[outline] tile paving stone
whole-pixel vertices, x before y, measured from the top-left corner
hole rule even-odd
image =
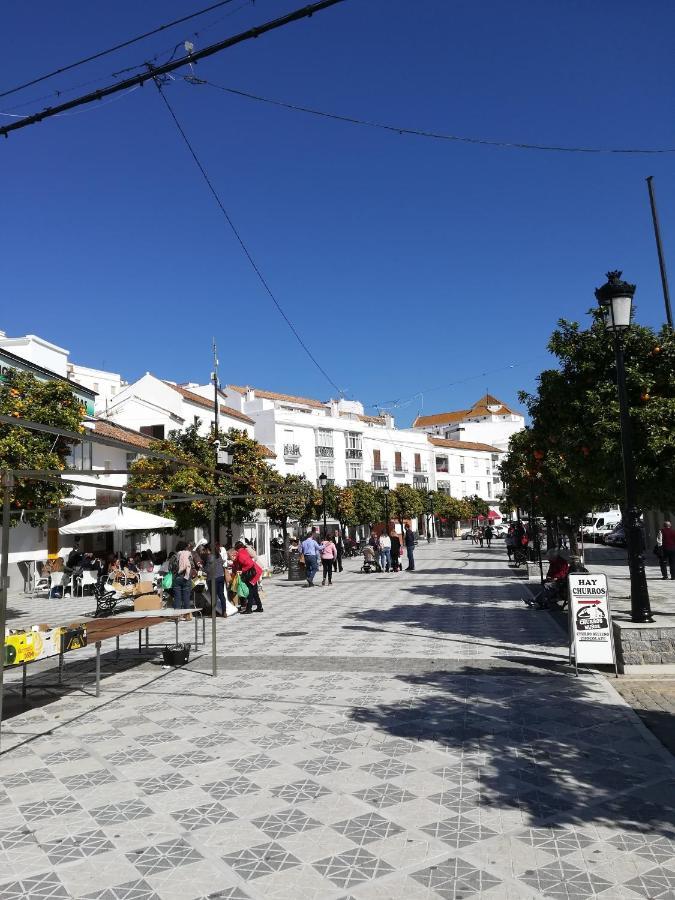
[[[594,897],[599,891],[611,888],[612,882],[603,879],[593,873],[582,870],[570,864],[564,860],[557,860],[537,869],[526,871],[519,876],[519,880],[535,888],[546,897],[583,898]]]
[[[37,900],[42,897],[46,900],[68,900],[71,896],[58,876],[55,872],[48,872],[0,885],[2,900]]]
[[[635,891],[650,900],[671,900],[675,895],[675,870],[671,868],[659,867],[654,867],[641,875],[625,883],[625,887]]]
[[[178,810],[171,813],[172,818],[182,826],[185,830],[190,831],[196,830],[207,826],[216,825],[237,819],[236,815],[218,802],[211,802],[198,807]]]
[[[281,785],[271,790],[272,795],[282,800],[292,803],[302,803],[306,801],[313,800],[330,793],[327,789],[318,783],[310,779],[304,779],[289,784]]]
[[[316,870],[334,884],[341,888],[351,888],[371,879],[381,877],[394,871],[393,867],[375,856],[361,846],[353,850],[349,850],[337,855],[330,856],[317,861],[313,865]]]
[[[73,897],[78,898],[94,895],[105,889],[113,889],[121,883],[138,880],[138,873],[134,866],[130,864],[121,851],[115,851],[84,859],[59,867],[58,871],[61,879]]]
[[[89,893],[81,895],[80,900],[162,900],[149,883],[143,879],[133,879],[129,881]]]
[[[135,799],[93,808],[90,812],[92,818],[100,825],[112,825],[137,819],[141,819],[153,815],[153,810],[140,799]]]
[[[203,789],[216,800],[221,800],[232,797],[246,795],[260,792],[260,786],[244,776],[229,778],[203,785]]]
[[[229,866],[242,878],[247,881],[297,866],[301,864],[300,860],[278,843],[273,841],[253,847],[247,847],[234,853],[224,854],[222,859]]]
[[[311,829],[322,827],[322,823],[306,814],[296,807],[291,807],[279,811],[253,819],[252,823],[271,838],[277,840],[288,835],[305,832]]]
[[[145,878],[163,871],[172,869],[202,859],[202,854],[181,838],[137,849],[126,854],[129,861]]]
[[[173,772],[164,776],[150,777],[136,782],[137,787],[145,794],[156,794],[166,792],[172,792],[180,789],[193,787],[193,783],[178,773]]]
[[[440,897],[450,900],[459,900],[459,898],[477,894],[481,895],[491,888],[500,885],[501,880],[490,873],[479,869],[459,857],[453,857],[420,870],[411,873],[410,877],[424,885]]]
[[[406,790],[390,784],[387,783],[366,789],[361,791],[355,792],[354,796],[359,799],[377,808],[384,808],[405,803],[407,801],[416,799],[415,795]]]
[[[112,850],[114,846],[102,830],[98,829],[72,836],[66,836],[41,842],[41,848],[46,854],[52,864],[57,865],[77,859],[92,856]]]
[[[390,820],[376,813],[368,813],[331,825],[334,830],[344,835],[358,845],[369,843],[403,832],[402,828]]]

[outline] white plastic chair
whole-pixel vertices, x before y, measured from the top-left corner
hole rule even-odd
[[[51,575],[49,574],[43,575],[39,574],[36,567],[32,573],[32,582],[30,592],[32,598],[34,599],[41,591],[45,591],[48,596],[51,588]]]
[[[81,578],[79,582],[79,588],[80,596],[83,596],[85,587],[90,586],[95,586],[98,580],[98,573],[94,570],[85,570],[82,571]]]

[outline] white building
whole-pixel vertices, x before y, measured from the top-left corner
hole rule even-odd
[[[104,414],[112,400],[126,384],[122,379],[120,374],[81,366],[68,361],[67,366],[67,378],[75,383],[89,388],[97,394],[95,414]]]
[[[424,431],[429,434],[452,440],[460,440],[486,444],[499,448],[502,452],[507,450],[510,437],[525,427],[525,420],[522,414],[513,410],[492,395],[486,394],[477,401],[471,408],[424,416],[418,416],[413,424],[413,429]]]
[[[478,495],[496,509],[503,487],[499,473],[499,465],[505,454],[498,447],[477,442],[460,441],[428,436],[428,440],[433,449],[435,478],[437,490],[458,498]]]
[[[209,398],[204,393],[204,388],[197,385],[183,386],[160,379],[147,372],[136,382],[123,386],[109,404],[103,418],[155,439],[165,439],[171,430],[181,430],[191,425],[199,423],[199,434],[208,435],[213,428],[214,416],[213,387]],[[230,427],[245,431],[249,436],[254,437],[254,420],[239,409],[230,407],[223,403],[219,405],[219,429],[227,431]]]
[[[392,416],[365,416],[362,404],[356,401],[323,401],[254,388],[229,385],[224,389],[229,404],[237,407],[254,419],[256,439],[276,454],[275,466],[281,474],[301,474],[316,485],[320,475],[324,474],[333,482],[342,486],[363,480],[392,487],[404,483],[427,489],[433,489],[432,452],[425,433],[396,429]]]

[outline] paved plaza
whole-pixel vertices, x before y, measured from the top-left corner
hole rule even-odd
[[[353,559],[331,587],[310,589],[278,579],[265,582],[265,613],[218,621],[218,678],[210,678],[210,659],[201,647],[186,669],[166,670],[157,657],[138,655],[135,637],[123,639],[121,660],[105,653],[101,697],[93,697],[92,647],[71,655],[66,668],[67,689],[56,687],[53,669],[30,674],[29,694],[33,707],[6,720],[0,759],[0,899],[85,898],[89,900],[324,900],[448,900],[546,898],[675,898],[675,798],[673,761],[602,674],[570,674],[565,635],[552,615],[525,608],[523,577],[507,568],[503,546],[482,549],[463,542],[441,541],[419,548],[416,573],[362,575]],[[10,674],[8,706],[20,709],[18,673]],[[173,625],[151,630],[153,641],[172,640]],[[13,615],[26,619],[17,600]]]

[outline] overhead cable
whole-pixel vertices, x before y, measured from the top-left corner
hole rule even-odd
[[[126,90],[137,85],[141,85],[153,78],[169,73],[246,41],[255,38],[291,23],[310,17],[314,14],[344,1],[345,0],[319,0],[319,1],[291,12],[285,15],[252,28],[199,50],[151,69],[66,102],[29,115],[24,118],[0,128],[0,136],[6,136],[11,132],[32,125],[76,107],[99,100],[111,94]]]
[[[401,135],[414,136],[437,140],[490,146],[492,147],[554,152],[597,154],[668,154],[675,153],[675,148],[609,148],[566,146],[512,142],[465,136],[433,131],[429,131],[342,115],[254,94],[214,83],[208,80],[196,79],[195,83],[204,84],[227,93],[255,101],[323,118],[363,127],[381,130]]]
[[[170,28],[200,16],[215,9],[229,4],[234,0],[218,0],[218,1],[200,10],[159,26],[151,30],[124,41],[114,46],[91,55],[64,66],[0,93],[0,98],[13,94],[33,85],[40,83],[58,75],[111,54]]]
[[[341,394],[341,390],[324,368],[318,361],[300,335],[295,326],[277,299],[248,248],[225,206],[178,119],[157,78],[155,82],[162,99],[173,121],[210,191],[245,255],[264,289],[283,318],[300,345],[315,366],[336,391]]]

